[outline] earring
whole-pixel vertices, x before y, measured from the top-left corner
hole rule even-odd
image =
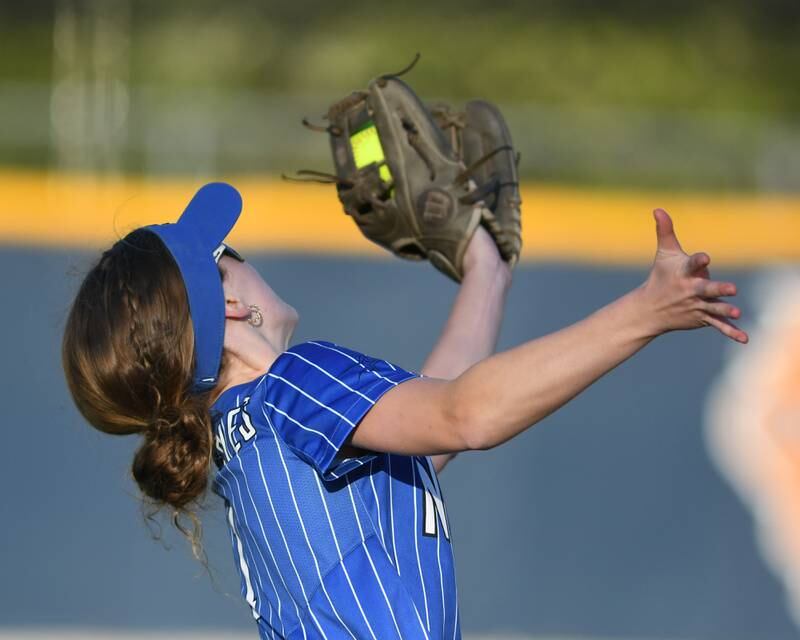
[[[261,311],[258,306],[253,304],[254,305],[249,305],[250,315],[247,321],[251,326],[256,327],[260,327],[263,322],[263,316]]]

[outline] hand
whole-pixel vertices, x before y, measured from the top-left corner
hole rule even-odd
[[[500,276],[510,284],[511,278],[511,270],[507,263],[502,259],[495,243],[488,231],[479,225],[469,243],[463,259],[464,281],[473,273],[483,270]]]
[[[736,285],[729,282],[711,281],[708,269],[711,257],[702,252],[689,256],[683,250],[675,234],[670,216],[663,209],[656,209],[653,214],[656,222],[657,248],[655,260],[648,278],[641,290],[655,325],[654,330],[656,334],[677,330],[684,330],[712,326],[726,336],[741,343],[748,342],[748,335],[729,320],[739,318],[741,313],[737,307],[721,300],[722,296],[736,296]]]

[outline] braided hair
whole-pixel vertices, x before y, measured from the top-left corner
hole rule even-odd
[[[200,523],[195,512],[207,488],[212,448],[212,437],[209,394],[190,393],[194,358],[194,339],[186,291],[177,265],[159,237],[145,229],[136,229],[106,250],[82,282],[67,319],[62,345],[62,362],[69,389],[78,409],[93,427],[113,435],[140,434],[143,442],[133,458],[132,475],[143,493],[146,518],[151,518],[165,506],[171,510],[172,522],[190,540],[195,556],[203,562]]]

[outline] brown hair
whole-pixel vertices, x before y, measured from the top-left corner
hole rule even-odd
[[[62,343],[62,362],[69,389],[78,409],[90,424],[106,433],[117,435],[140,433],[144,440],[133,458],[132,474],[145,497],[148,519],[165,506],[172,507],[172,522],[191,542],[194,555],[203,561],[200,524],[195,512],[207,486],[212,448],[212,433],[208,394],[190,393],[194,356],[194,337],[185,288],[178,266],[158,236],[144,229],[135,230],[106,250],[84,279],[69,314]]]

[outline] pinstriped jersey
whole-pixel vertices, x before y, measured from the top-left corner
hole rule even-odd
[[[342,449],[355,426],[385,392],[418,374],[329,342],[309,340],[282,353],[262,377],[226,390],[212,407],[215,435],[214,459],[218,469],[212,487],[224,500],[235,562],[241,578],[242,594],[252,611],[262,638],[317,639],[460,638],[454,565],[449,526],[436,473],[429,457],[373,453],[347,458]]]

